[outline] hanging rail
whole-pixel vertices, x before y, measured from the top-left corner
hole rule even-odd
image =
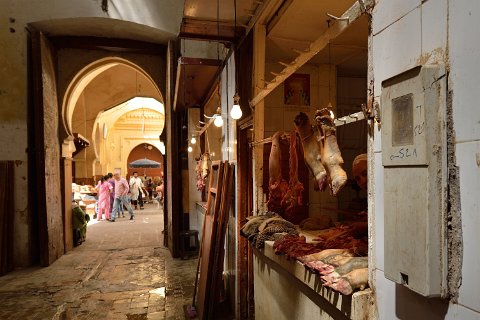
[[[334,119],[334,123],[336,127],[338,127],[347,124],[353,123],[362,120],[366,119],[365,113],[362,111],[361,111],[336,119]],[[252,147],[264,144],[271,143],[273,138],[269,137],[261,140],[255,141],[250,143],[251,148]],[[290,134],[286,133],[287,134],[282,135],[282,138],[286,139],[290,137]]]

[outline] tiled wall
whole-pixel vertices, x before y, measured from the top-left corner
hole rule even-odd
[[[375,166],[374,215],[374,249],[376,270],[374,276],[379,319],[480,319],[480,252],[478,248],[480,237],[478,230],[480,223],[480,112],[477,96],[480,71],[480,44],[477,40],[480,26],[480,2],[464,0],[379,0],[373,11],[373,62],[375,86],[374,93],[377,98],[381,96],[381,82],[386,79],[416,66],[428,64],[448,64],[450,68],[448,85],[453,94],[453,115],[456,138],[456,163],[460,171],[461,208],[463,232],[463,259],[462,282],[458,304],[454,304],[438,299],[427,299],[386,279],[384,275],[384,216],[388,209],[384,208],[383,187],[383,177],[384,173],[381,158],[381,132],[375,129],[373,145]]]

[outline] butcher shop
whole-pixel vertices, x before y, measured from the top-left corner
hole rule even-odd
[[[214,316],[219,297],[226,298],[238,319],[413,319],[428,318],[443,319],[453,312],[459,300],[467,301],[459,286],[462,276],[462,228],[460,214],[455,205],[459,189],[456,161],[452,113],[454,102],[447,88],[452,61],[448,61],[447,30],[452,28],[447,22],[448,2],[431,0],[412,5],[387,6],[385,1],[348,0],[319,2],[296,0],[292,1],[260,1],[252,22],[231,46],[217,43],[214,48],[221,61],[220,72],[212,73],[208,99],[204,105],[188,108],[188,174],[184,190],[188,189],[189,227],[199,232],[199,277],[196,304],[200,318],[209,319]],[[192,75],[195,67],[181,63],[177,77],[188,79],[200,86],[205,82]],[[177,99],[188,105],[188,97],[180,90]],[[187,56],[190,41],[184,39]]]

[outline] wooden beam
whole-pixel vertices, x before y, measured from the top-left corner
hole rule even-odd
[[[165,54],[166,50],[166,46],[162,44],[128,39],[122,39],[98,37],[86,36],[58,36],[56,37],[51,37],[51,42],[58,48],[90,49],[95,49],[116,52],[143,53],[141,54]]]
[[[178,90],[180,82],[180,76],[182,71],[181,64],[182,66],[181,59],[180,57],[177,62],[176,79],[174,87],[175,88],[174,90],[173,107],[173,111],[176,111],[177,109],[177,102]]]
[[[254,94],[257,94],[262,91],[264,81],[263,80],[265,72],[265,59],[266,49],[265,45],[266,41],[266,27],[262,24],[257,24],[254,28],[253,49],[254,55],[253,74]],[[263,190],[263,147],[253,149],[254,166],[253,164],[253,173],[254,195],[253,208],[254,214],[266,211]],[[253,117],[253,125],[254,131],[253,140],[259,140],[264,138],[265,126],[265,113],[264,102],[262,99],[255,107]]]
[[[211,41],[217,41],[230,43],[235,41],[235,39],[239,39],[245,32],[244,27],[240,26],[235,27],[235,26],[229,23],[222,22],[222,21],[217,24],[217,21],[196,19],[184,18],[181,25],[179,37],[181,38]]]
[[[181,65],[193,65],[212,66],[221,66],[222,62],[222,60],[213,59],[201,58],[181,57],[179,60]]]
[[[270,81],[264,88],[260,90],[254,98],[250,102],[250,106],[254,107],[276,88],[279,85],[290,76],[328,45],[330,41],[334,39],[344,32],[348,27],[352,23],[362,16],[364,7],[359,2],[355,2],[340,18],[348,18],[348,20],[343,20],[337,21],[322,35],[314,41],[306,51],[299,53],[299,56],[294,60],[290,66],[285,67],[281,73]],[[367,7],[373,6],[375,0],[366,0],[365,3]]]

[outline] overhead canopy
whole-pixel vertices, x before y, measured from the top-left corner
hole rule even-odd
[[[156,161],[145,158],[144,159],[140,159],[133,161],[128,164],[130,168],[160,168],[162,164]]]

